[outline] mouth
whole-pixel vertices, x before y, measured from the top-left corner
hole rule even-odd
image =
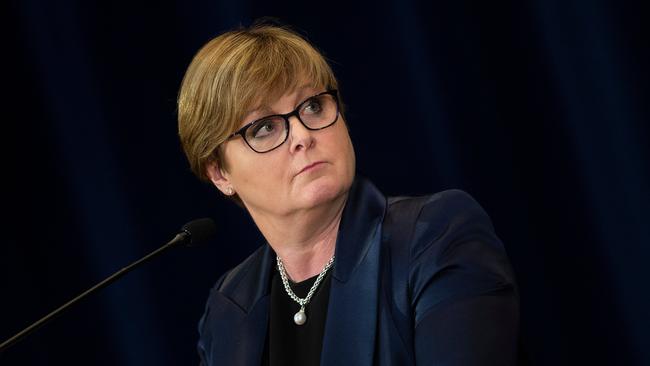
[[[324,163],[323,161],[318,161],[304,167],[297,175],[302,174],[302,173],[310,170]]]

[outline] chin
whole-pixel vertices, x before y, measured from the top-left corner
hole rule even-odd
[[[314,206],[326,203],[334,200],[342,194],[345,190],[342,178],[322,177],[311,182],[305,187],[302,193],[302,199],[306,206]]]

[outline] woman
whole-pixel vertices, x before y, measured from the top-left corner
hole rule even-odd
[[[207,43],[197,54],[186,72],[179,95],[179,136],[193,172],[246,209],[268,243],[219,279],[211,292],[199,328],[199,354],[203,365],[507,365],[515,363],[518,320],[518,300],[515,283],[503,246],[497,238],[487,215],[468,194],[454,189],[423,197],[386,198],[368,181],[355,175],[355,155],[346,125],[336,79],[322,55],[304,39],[287,28],[270,25],[256,25],[250,28],[226,32]]]

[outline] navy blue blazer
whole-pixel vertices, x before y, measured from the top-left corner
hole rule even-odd
[[[320,365],[369,365],[514,365],[516,360],[519,314],[519,303],[514,277],[503,246],[495,234],[490,219],[476,201],[463,191],[449,190],[428,196],[387,198],[369,181],[357,176],[351,188],[342,216],[337,239]],[[261,365],[267,334],[271,269],[275,262],[275,253],[265,244],[243,262],[220,278],[210,293],[205,312],[200,321],[198,349],[202,365]]]

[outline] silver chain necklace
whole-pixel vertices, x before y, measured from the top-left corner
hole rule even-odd
[[[305,305],[309,303],[317,288],[330,267],[332,266],[334,259],[333,255],[321,271],[305,298],[299,298],[291,289],[287,275],[282,262],[279,256],[276,256],[278,269],[285,289],[290,298],[292,299],[300,305],[300,309],[294,316],[294,322],[298,325],[303,325],[307,319],[305,312]]]

